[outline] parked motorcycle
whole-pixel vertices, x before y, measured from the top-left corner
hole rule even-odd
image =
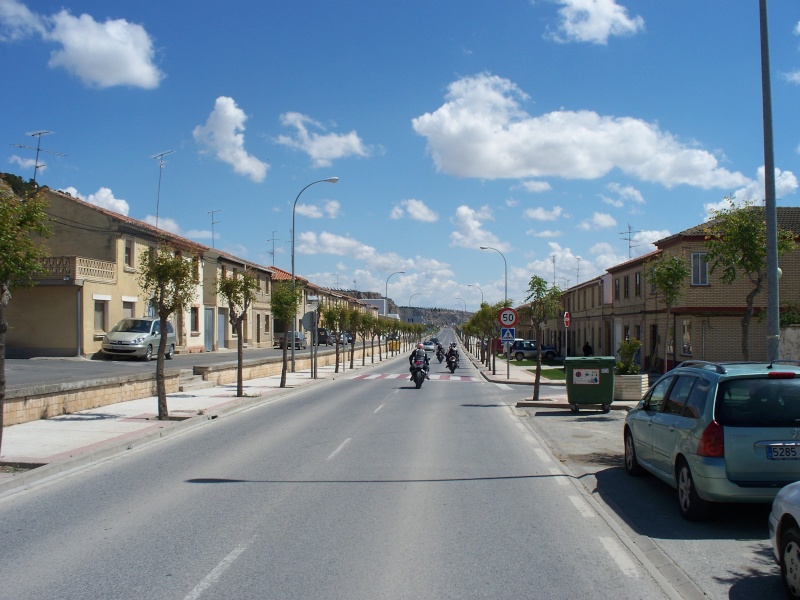
[[[458,358],[455,356],[450,356],[448,357],[447,368],[451,371],[449,372],[454,373],[455,370],[458,366]]]
[[[411,369],[411,377],[414,383],[415,383],[416,389],[420,389],[426,377],[425,363],[423,359],[418,358],[413,361]]]

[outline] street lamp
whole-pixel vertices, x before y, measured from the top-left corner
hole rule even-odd
[[[384,316],[386,316],[388,312],[388,282],[391,277],[396,274],[402,274],[406,271],[399,271],[391,274],[387,277],[386,282],[384,302]]]
[[[478,288],[481,294],[481,306],[483,305],[484,299],[483,292],[479,285],[472,284],[468,284],[468,287],[473,287]]]
[[[464,304],[464,311],[462,314],[462,325],[465,321],[466,306],[466,302],[463,298],[457,297],[455,297],[456,300],[461,300]]]
[[[411,308],[411,301],[413,298],[414,297],[418,295],[421,295],[421,293],[415,293],[410,296],[408,303],[409,311]],[[409,322],[412,322],[413,318],[411,318],[410,317]]]
[[[482,250],[492,250],[500,254],[504,261],[504,302],[507,302],[508,298],[507,293],[507,262],[505,257],[503,253],[497,249],[492,247],[482,246],[479,248]]]
[[[504,306],[508,304],[507,289],[507,262],[505,257],[503,253],[497,249],[492,247],[482,246],[479,248],[482,250],[492,250],[500,254],[504,261],[504,283],[505,285],[504,290]],[[510,361],[507,356],[506,364],[507,362],[507,379],[510,379]]]
[[[296,198],[293,205],[292,216],[291,262],[291,281],[293,293],[295,289],[295,231],[296,209],[297,203],[303,192],[311,186],[321,182],[338,183],[338,177],[331,177],[329,178],[315,181],[307,185],[301,189]],[[291,341],[291,372],[295,372],[295,344],[296,322],[296,313],[297,307],[295,302],[295,309],[292,318]]]

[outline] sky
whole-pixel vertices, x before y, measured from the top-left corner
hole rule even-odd
[[[703,222],[730,197],[763,203],[764,157],[759,0],[249,0],[97,1],[0,0],[0,55],[4,89],[0,100],[1,170],[33,178],[37,142],[42,144],[36,181],[85,200],[262,265],[292,271],[292,214],[295,218],[295,273],[323,287],[387,293],[400,306],[478,309],[480,301],[524,303],[533,275],[565,289],[602,274],[607,268],[655,250],[653,242]],[[795,0],[769,0],[769,47],[777,205],[799,206],[800,140],[800,3]]]

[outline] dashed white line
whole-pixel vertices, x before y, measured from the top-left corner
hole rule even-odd
[[[326,460],[330,460],[336,456],[336,455],[342,451],[351,440],[351,438],[347,438],[344,442],[326,458]]]
[[[544,462],[548,463],[552,463],[552,459],[550,455],[541,448],[536,447],[538,448],[534,448],[534,451],[539,459]]]
[[[566,486],[570,485],[569,478],[565,476],[565,475],[560,469],[553,467],[549,468],[549,474],[553,475],[553,479],[561,486]]]
[[[636,564],[631,558],[624,548],[616,541],[613,538],[600,536],[599,539],[619,568],[626,577],[639,579],[640,575],[640,571]]]
[[[255,538],[249,540],[239,545],[231,552],[183,599],[186,600],[197,600],[206,590],[217,582],[222,575],[233,563],[249,546]]]
[[[596,513],[586,501],[582,498],[578,496],[572,495],[567,496],[571,502],[581,515],[582,517],[587,518],[594,518],[596,515]]]
[[[373,414],[375,414],[379,412],[385,405],[386,404],[382,404],[376,408],[373,412]]]

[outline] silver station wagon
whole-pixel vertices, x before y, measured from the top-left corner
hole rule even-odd
[[[114,356],[128,356],[141,358],[146,361],[152,360],[158,350],[161,337],[160,330],[160,321],[159,317],[147,318],[126,318],[119,321],[103,339],[101,349],[103,353]],[[172,359],[175,353],[176,336],[172,324],[168,320],[167,325],[167,338],[165,358]]]
[[[629,475],[636,475],[648,471],[677,490],[678,505],[682,516],[690,520],[705,518],[715,502],[771,502],[781,487],[800,479],[800,365],[780,363],[713,363],[689,360],[662,376],[649,390],[641,402],[627,414],[624,429],[625,468]]]

